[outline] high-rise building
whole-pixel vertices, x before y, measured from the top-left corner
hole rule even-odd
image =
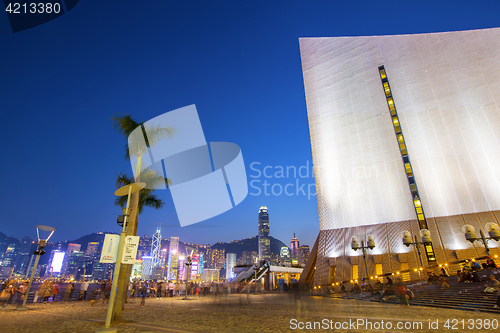
[[[408,35],[319,38],[300,38],[300,46],[316,184],[320,231],[315,248],[315,273],[301,276],[312,276],[316,285],[400,272],[403,279],[418,278],[418,267],[449,263],[450,270],[456,270],[461,260],[499,254],[498,242],[489,242],[489,252],[480,244],[474,245],[465,239],[462,228],[469,225],[486,234],[496,228],[500,219],[500,179],[499,175],[500,153],[500,28],[479,30]],[[375,242],[374,250],[368,250],[366,265],[351,245],[354,237],[366,243],[370,236]],[[406,231],[409,238],[425,242],[419,257],[418,246],[404,246],[401,235]]]
[[[219,279],[219,270],[217,269],[209,269],[211,268],[203,270],[202,279],[204,281],[218,281]]]
[[[170,244],[168,257],[167,268],[167,274],[168,278],[172,280],[176,280],[178,279],[179,267],[179,238],[177,237],[171,237],[170,240]]]
[[[280,261],[281,265],[285,266],[289,266],[291,264],[291,260],[289,248],[285,246],[286,247],[281,247],[280,254]]]
[[[212,249],[211,254],[211,263],[210,267],[213,268],[221,268],[225,263],[225,249]]]
[[[143,264],[142,269],[142,279],[149,279],[153,273],[153,271],[154,265],[153,267],[154,262],[154,258],[151,256],[143,256],[142,259]]]
[[[14,266],[16,258],[16,244],[18,247],[18,244],[12,243],[10,244],[9,244],[5,253],[3,254],[2,259],[2,263],[1,265],[5,267],[10,266]]]
[[[31,250],[32,245],[33,247],[33,240],[29,237],[25,237],[20,241],[19,245],[19,248],[17,252],[17,255],[15,263],[15,272],[19,274],[24,275],[26,272],[27,267],[29,263],[30,257],[32,253]]]
[[[295,236],[295,232],[294,231],[294,236],[290,244],[290,257],[293,259],[298,259],[298,255],[299,241]]]
[[[308,245],[303,245],[298,248],[298,261],[299,265],[305,265],[309,257],[310,249]]]
[[[268,211],[267,207],[263,206],[259,208],[258,231],[258,243],[259,261],[264,260],[268,261],[271,259],[270,244],[270,235],[269,218]]]
[[[153,259],[153,264],[152,262],[153,267],[157,267],[161,266],[161,257],[160,259],[161,253],[160,255],[161,247],[161,226],[158,226],[155,234],[153,235],[151,245],[151,250],[150,254]]]
[[[231,281],[235,276],[233,269],[236,265],[236,254],[234,253],[227,253],[226,256],[226,280]]]
[[[86,271],[90,260],[90,258],[85,255],[83,251],[73,251],[65,260],[67,265],[66,266],[65,275],[68,277],[72,277],[76,280],[80,279],[84,274],[87,275]],[[51,267],[48,267],[49,275]]]
[[[95,257],[99,256],[100,249],[99,246],[99,242],[89,242],[87,247],[86,254],[86,255],[91,257]]]

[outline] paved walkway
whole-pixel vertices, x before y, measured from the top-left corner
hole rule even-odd
[[[119,332],[278,332],[305,331],[354,332],[489,332],[499,331],[499,315],[456,310],[421,307],[404,307],[400,305],[305,296],[298,299],[291,295],[249,295],[232,295],[229,301],[226,296],[212,297],[192,297],[192,301],[178,298],[146,299],[146,307],[139,307],[140,299],[133,299],[131,303],[126,305],[123,317],[127,321],[116,326]],[[53,304],[28,304],[32,309],[28,311],[17,311],[10,309],[0,311],[0,332],[21,333],[38,332],[93,332],[104,324],[107,306],[100,302],[91,307],[88,301],[83,302],[57,302]],[[449,329],[444,325],[448,319]],[[491,329],[483,329],[485,325]],[[316,325],[317,330],[306,330],[313,329]]]

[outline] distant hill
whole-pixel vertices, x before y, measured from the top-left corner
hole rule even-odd
[[[67,242],[68,244],[70,243],[81,244],[81,251],[86,251],[88,246],[89,241],[90,242],[100,242],[100,247],[103,244],[105,235],[104,233],[93,233],[81,237],[75,240]]]
[[[213,249],[225,249],[225,253],[236,253],[237,258],[241,257],[243,251],[258,251],[258,236],[245,239],[228,243],[219,242],[210,247]],[[271,243],[271,255],[279,255],[282,247],[288,247],[285,243],[271,236],[270,235]]]

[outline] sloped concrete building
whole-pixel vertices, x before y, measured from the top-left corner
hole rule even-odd
[[[404,246],[401,233],[406,230],[420,241],[421,230],[429,230],[432,242],[419,245],[423,266],[434,266],[488,255],[482,242],[471,243],[465,239],[462,227],[467,224],[488,235],[487,223],[498,223],[500,216],[500,28],[479,30],[409,35],[319,38],[300,38],[300,46],[316,184],[320,229],[315,260],[314,284],[318,285],[406,271],[405,280],[419,275],[414,270],[421,267],[416,245]],[[350,247],[353,236],[365,242],[371,235],[376,245],[372,250],[366,248],[366,269],[361,251],[355,251]],[[492,256],[499,255],[498,242],[488,241]]]

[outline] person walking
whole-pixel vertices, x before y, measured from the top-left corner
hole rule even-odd
[[[145,306],[145,302],[147,291],[146,285],[144,284],[142,284],[141,287],[140,292],[141,290],[141,301],[140,305],[141,307]]]
[[[163,282],[159,282],[157,286],[157,298],[160,299],[161,299],[162,293]]]
[[[18,298],[18,304],[15,306],[17,307],[22,306],[23,301],[26,296],[25,294],[27,289],[27,286],[29,282],[24,282],[26,283],[21,283],[19,287],[18,288],[19,297]]]
[[[87,296],[88,286],[89,288],[89,282],[85,280],[84,280],[81,285],[80,290],[80,300],[85,300]]]
[[[65,294],[63,300],[64,301],[70,301],[70,296],[72,292],[72,287],[73,287],[72,283],[68,283],[68,284],[65,290]]]
[[[46,288],[44,289],[43,300],[42,298],[42,303],[46,302],[47,305],[48,303],[48,301],[51,295],[52,295],[52,291],[51,284],[47,284]]]
[[[52,302],[55,302],[56,301],[56,297],[59,291],[59,288],[57,284],[56,283],[53,287],[52,294]]]

